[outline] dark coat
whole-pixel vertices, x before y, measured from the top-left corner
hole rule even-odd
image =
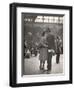
[[[56,40],[56,54],[60,54],[61,52],[61,46],[62,42],[61,44],[60,40]]]
[[[48,45],[48,49],[53,49],[54,51],[56,47],[55,46],[55,40],[54,35],[50,34],[48,34],[47,39]]]

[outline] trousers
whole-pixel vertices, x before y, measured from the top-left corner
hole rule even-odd
[[[56,57],[56,63],[58,64],[59,63],[60,55],[61,54],[57,54]]]
[[[51,70],[52,65],[51,61],[52,63],[52,52],[48,52],[48,56],[47,63],[47,69],[50,70]]]

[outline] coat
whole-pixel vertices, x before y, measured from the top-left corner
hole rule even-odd
[[[43,61],[47,60],[48,56],[48,48],[46,39],[42,37],[39,44],[39,52],[40,50],[39,60],[43,60]]]
[[[53,49],[55,52],[56,47],[55,46],[55,40],[54,35],[50,34],[49,33],[47,37],[48,49]]]

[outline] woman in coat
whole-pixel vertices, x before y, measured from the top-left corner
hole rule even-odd
[[[47,60],[48,56],[48,47],[46,39],[47,35],[46,32],[43,32],[42,35],[39,45],[40,55],[39,54],[40,66],[40,70],[44,70],[45,60]]]

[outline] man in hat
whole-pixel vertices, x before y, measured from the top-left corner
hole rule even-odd
[[[48,53],[47,66],[47,70],[49,74],[51,72],[51,68],[52,62],[51,64],[52,58],[53,53],[55,53],[55,40],[54,35],[51,34],[51,30],[48,28],[47,27],[46,34],[47,32],[47,37],[48,49]]]

